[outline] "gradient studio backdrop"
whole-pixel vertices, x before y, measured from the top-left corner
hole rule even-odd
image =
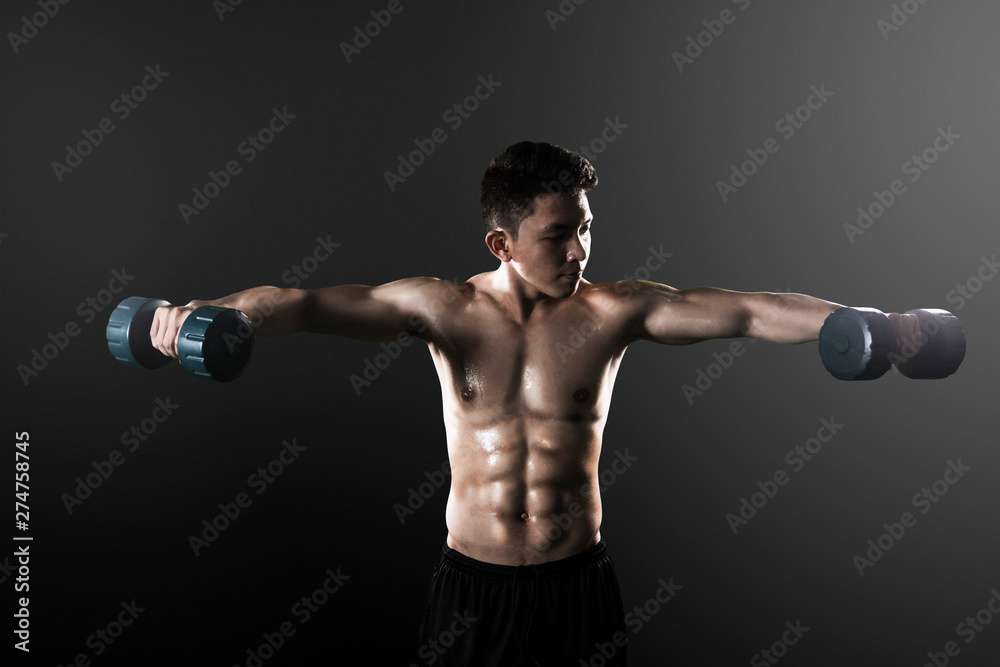
[[[154,372],[118,365],[107,351],[104,329],[113,304],[132,294],[184,303],[261,285],[377,284],[416,274],[460,279],[496,267],[483,241],[477,187],[488,161],[508,144],[527,138],[590,150],[598,173],[590,282],[642,276],[679,287],[710,285],[745,291],[792,291],[889,311],[941,306],[959,314],[968,333],[968,355],[959,373],[944,381],[910,381],[894,372],[870,384],[839,382],[824,372],[814,343],[791,347],[761,342],[712,341],[684,348],[635,344],[622,364],[604,443],[604,533],[621,578],[635,666],[771,664],[761,650],[786,665],[925,665],[995,665],[1000,651],[1000,567],[996,386],[1000,280],[996,280],[1000,6],[993,2],[792,1],[411,3],[361,2],[72,2],[48,18],[37,1],[5,1],[0,202],[5,538],[0,560],[6,642],[13,643],[16,573],[13,508],[15,432],[30,433],[30,657],[7,646],[19,664],[254,664],[254,652],[268,665],[347,664],[356,650],[378,665],[430,664],[413,646],[430,576],[445,536],[446,485],[433,488],[446,457],[438,380],[422,343],[401,350],[368,386],[351,384],[382,351],[377,344],[305,335],[260,340],[246,375],[229,385],[196,380],[174,365]],[[253,500],[198,556],[188,541],[243,491]],[[735,533],[726,517],[781,471],[789,480]],[[384,175],[438,130],[445,140],[391,188]],[[181,211],[231,160],[240,169],[195,216]],[[305,449],[262,489],[247,478],[277,458],[287,440]],[[112,455],[121,465],[68,511],[66,495]],[[809,461],[786,455],[818,435],[824,419],[839,426]],[[103,124],[99,142],[68,171],[52,166]],[[396,511],[422,483],[428,499],[402,523]],[[281,130],[260,150],[239,147],[273,120]],[[295,630],[275,652],[259,648],[283,626]],[[128,449],[121,435],[143,424],[157,427]],[[858,562],[878,539],[890,549],[859,571]],[[655,602],[662,580],[683,587],[666,605]],[[915,521],[900,538],[884,536],[906,511]],[[365,28],[376,34],[347,58],[343,48]],[[35,375],[22,373],[43,347],[51,357]],[[616,452],[636,459],[623,473],[612,472]],[[340,577],[339,591],[321,594],[329,572]],[[859,207],[879,215],[858,227]],[[119,98],[146,82],[129,107]],[[302,597],[323,601],[306,615]]]

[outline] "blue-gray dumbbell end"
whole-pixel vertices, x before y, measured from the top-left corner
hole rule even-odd
[[[895,331],[888,317],[882,312],[872,308],[840,308],[827,317],[821,329],[819,341],[820,356],[825,367],[834,377],[843,380],[871,380],[879,378],[891,368],[890,354],[895,350]]]
[[[150,337],[150,329],[155,310],[162,306],[171,306],[169,302],[159,299],[140,297],[130,297],[123,300],[111,314],[106,331],[106,336],[110,352],[117,360],[133,366],[150,369],[162,368],[172,360],[153,347]]]

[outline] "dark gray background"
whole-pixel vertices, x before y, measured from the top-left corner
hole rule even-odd
[[[926,3],[886,40],[878,25],[894,13],[892,2],[584,2],[553,29],[547,16],[560,2],[410,3],[348,64],[339,45],[386,3],[244,2],[220,19],[210,0],[164,3],[71,2],[15,52],[4,39],[0,240],[5,496],[13,492],[13,432],[31,432],[31,659],[17,664],[68,664],[81,652],[98,664],[246,664],[246,651],[292,616],[290,607],[338,568],[351,579],[265,665],[338,664],[360,649],[372,664],[421,665],[413,646],[430,574],[445,535],[443,488],[402,526],[392,509],[446,459],[438,383],[423,345],[406,348],[359,396],[349,380],[382,350],[375,344],[302,335],[260,341],[247,374],[229,386],[196,380],[175,366],[149,373],[113,362],[104,340],[108,309],[87,324],[76,307],[124,267],[134,278],[121,295],[159,296],[178,304],[274,283],[326,238],[342,245],[301,285],[377,284],[416,274],[460,279],[496,267],[482,242],[477,185],[491,157],[516,140],[550,141],[576,149],[599,137],[607,117],[628,125],[594,160],[602,183],[589,197],[596,217],[589,281],[619,280],[645,263],[653,246],[673,255],[650,279],[680,287],[711,285],[746,291],[794,291],[889,311],[941,306],[961,316],[969,339],[962,370],[945,381],[909,381],[894,372],[874,383],[841,383],[824,372],[814,345],[751,344],[704,394],[689,402],[682,392],[732,341],[673,348],[637,343],[623,362],[604,441],[603,470],[625,449],[638,460],[604,493],[604,535],[618,568],[626,609],[645,604],[670,577],[684,588],[629,639],[632,664],[743,665],[780,638],[787,620],[811,628],[780,662],[789,665],[921,665],[952,640],[962,649],[951,665],[993,665],[1000,654],[1000,618],[966,643],[955,626],[984,607],[1000,581],[996,389],[999,281],[985,281],[970,301],[953,297],[997,253],[999,6],[989,0]],[[307,450],[197,558],[187,540],[293,437]],[[786,463],[783,457],[832,417],[844,428],[735,536],[724,518]],[[181,406],[71,515],[60,498],[120,445],[120,434],[151,415],[157,397]],[[232,158],[244,171],[187,225],[177,208]],[[907,510],[918,523],[862,577],[851,560]],[[392,193],[382,174],[439,126],[449,138]],[[781,149],[724,203],[715,184],[772,136]],[[850,243],[843,228],[897,178],[908,190],[870,229]],[[51,166],[106,116],[117,128],[60,183]],[[275,106],[297,116],[255,160],[245,164],[236,146],[267,123]],[[903,164],[949,127],[962,137],[915,183],[902,173]],[[86,641],[132,599],[146,611],[99,657]],[[82,330],[27,386],[16,371],[71,321]],[[156,65],[170,74],[125,120],[117,120],[109,106]],[[671,58],[726,8],[736,19],[681,73]],[[923,515],[910,500],[957,459],[972,469]],[[775,132],[776,121],[806,102],[812,85],[834,94],[790,140]],[[456,130],[441,115],[489,76],[502,85]],[[40,7],[27,1],[4,2],[0,29],[12,33]],[[14,608],[13,575],[0,573],[5,611]]]

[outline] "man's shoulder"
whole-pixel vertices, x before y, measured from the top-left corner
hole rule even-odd
[[[638,305],[645,301],[652,299],[672,301],[681,301],[684,297],[683,291],[667,285],[644,280],[626,279],[613,282],[593,283],[584,283],[579,286],[576,296],[607,307],[627,307],[631,305]]]
[[[404,290],[408,299],[412,302],[451,304],[459,301],[471,299],[476,294],[476,287],[474,283],[456,278],[450,279],[423,276],[402,279],[396,282],[400,289]]]
[[[445,292],[471,294],[475,290],[475,286],[470,279],[464,281],[458,278],[450,279],[427,276],[415,276],[396,280],[391,283],[387,283],[386,286],[392,286],[409,291],[432,295]]]

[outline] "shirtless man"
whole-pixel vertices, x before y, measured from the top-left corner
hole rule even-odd
[[[157,310],[150,332],[156,348],[175,358],[177,333],[185,317],[202,304],[230,307],[247,314],[260,337],[309,332],[383,342],[408,333],[426,342],[439,375],[452,478],[446,512],[447,537],[442,558],[435,570],[421,636],[426,643],[450,630],[458,639],[437,662],[446,665],[569,665],[588,664],[598,643],[615,645],[615,655],[603,664],[625,664],[625,629],[619,585],[600,534],[602,511],[597,474],[602,438],[617,370],[628,345],[639,340],[680,346],[709,339],[745,336],[781,343],[816,341],[825,318],[841,305],[800,294],[737,292],[713,288],[679,289],[641,279],[593,284],[582,278],[590,253],[593,218],[586,193],[597,185],[596,173],[586,158],[556,146],[524,142],[511,146],[493,160],[483,179],[481,197],[487,244],[500,266],[460,283],[419,276],[377,286],[345,285],[309,290],[259,287],[218,299]],[[456,621],[456,614],[475,619],[467,628]]]

